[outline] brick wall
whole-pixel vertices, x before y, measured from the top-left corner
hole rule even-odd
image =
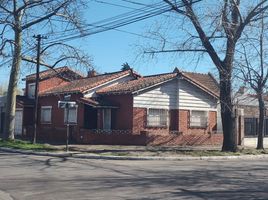
[[[259,110],[258,106],[240,106],[238,107],[244,110],[244,116],[247,117],[257,117],[258,119],[259,115]],[[266,109],[265,115],[267,116],[267,111]]]
[[[112,111],[114,119],[112,123],[114,123],[112,125],[113,129],[121,130],[125,130],[132,129],[133,117],[133,99],[132,95],[113,95],[109,96],[109,95],[104,97],[105,99],[113,103],[113,104],[118,106],[118,108],[117,108]]]
[[[59,85],[67,82],[67,81],[61,78],[57,77],[52,77],[52,78],[41,80],[39,83],[39,92],[41,92]],[[26,81],[25,95],[27,96],[28,94],[28,84],[33,83],[35,83],[35,81]]]
[[[49,96],[39,97],[39,113],[38,120],[37,139],[39,139],[51,141],[65,141],[66,137],[66,126],[64,123],[64,109],[58,108],[58,101],[64,99],[63,95],[53,95]],[[72,126],[72,133],[73,137],[77,137],[74,135],[78,134],[80,128],[82,128],[84,124],[84,105],[82,104],[78,104],[77,119],[77,124]],[[52,106],[52,110],[51,117],[52,123],[50,124],[43,124],[40,122],[40,118],[41,112],[40,113],[41,106]],[[74,101],[82,96],[81,94],[72,94],[71,96],[71,100]]]
[[[160,146],[187,146],[218,145],[222,145],[223,135],[221,134],[157,134],[145,133],[138,134],[124,133],[116,132],[116,131],[108,133],[97,133],[91,130],[80,130],[80,134],[77,140],[79,143],[88,144],[97,144],[120,145],[137,145]]]
[[[177,132],[181,132],[185,134],[204,134],[212,132],[215,132],[217,129],[217,115],[216,111],[209,111],[208,114],[208,127],[204,128],[194,128],[190,127],[190,111],[188,110],[170,110],[169,113],[169,117],[170,123],[169,127],[148,127],[146,126],[147,116],[147,109],[145,108],[133,108],[133,132],[136,133],[144,132],[148,132],[156,134],[168,134],[173,131]]]
[[[133,129],[132,129],[134,134],[137,134],[141,132],[139,131],[145,130],[146,124],[147,112],[146,108],[133,108]]]

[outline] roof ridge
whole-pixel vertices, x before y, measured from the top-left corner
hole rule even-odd
[[[207,73],[193,72],[185,71],[181,71],[179,72],[185,73],[194,74],[205,75],[209,75],[209,72]]]
[[[54,70],[52,69],[48,69],[40,72],[39,74],[44,73],[50,71],[58,70],[61,69],[66,68],[71,69],[67,66],[61,66],[63,67],[54,68]],[[27,74],[26,78],[30,76],[32,76],[36,74],[37,73],[33,73],[28,75]],[[73,70],[72,69],[72,71],[73,71]]]
[[[169,72],[167,73],[163,73],[159,74],[149,75],[141,77],[142,78],[146,78],[158,76],[163,75],[176,74],[176,72]]]
[[[125,71],[120,70],[120,71],[105,73],[102,74],[98,74],[94,76],[90,77],[85,77],[82,79],[88,79],[92,78],[97,77],[108,75],[111,75],[119,73],[128,72],[126,71],[130,72],[130,70],[123,70]]]
[[[76,70],[73,69],[67,66],[65,66],[66,68],[75,73],[79,75],[80,77],[81,75],[81,78],[85,77],[80,71]]]

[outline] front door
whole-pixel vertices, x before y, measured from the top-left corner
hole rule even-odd
[[[22,130],[23,114],[23,110],[21,109],[16,109],[15,118],[15,135],[22,135]]]
[[[111,130],[111,109],[104,109],[103,112],[103,129],[106,130]]]

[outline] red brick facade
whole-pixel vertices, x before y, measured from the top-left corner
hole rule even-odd
[[[95,144],[118,145],[136,145],[167,146],[187,146],[218,145],[222,145],[223,135],[221,134],[164,134],[160,134],[144,133],[138,134],[115,133],[117,132],[111,133],[96,133],[90,130],[80,130],[80,137],[76,139],[79,143],[88,144]]]
[[[174,110],[174,109],[169,111],[169,126],[167,127],[148,127],[146,126],[147,116],[147,109],[145,108],[133,108],[133,133],[148,132],[152,132],[160,134],[169,134],[169,132],[176,132],[186,134],[205,134],[213,132],[215,132],[217,128],[217,112],[215,111],[209,111],[208,114],[208,126],[205,128],[194,128],[190,127],[190,111],[188,110]]]
[[[73,141],[90,144],[113,144],[136,145],[214,145],[221,144],[223,135],[214,133],[217,127],[217,113],[214,111],[208,111],[208,126],[204,128],[194,128],[190,126],[190,110],[183,110],[173,109],[169,111],[169,124],[165,127],[151,127],[147,126],[147,108],[137,108],[133,107],[133,97],[131,93],[126,94],[107,95],[103,94],[99,96],[113,105],[109,107],[101,106],[93,106],[79,101],[83,96],[82,92],[71,94],[71,101],[75,101],[78,103],[77,118],[77,124],[71,125],[70,137]],[[39,108],[37,139],[42,139],[57,142],[62,142],[66,140],[66,124],[64,124],[64,109],[58,108],[58,101],[63,100],[65,95],[52,93],[48,95],[39,97]],[[54,77],[47,79],[40,80],[39,91],[45,91],[58,85],[66,83],[66,81],[58,77]],[[24,108],[24,119],[23,123],[28,135],[31,136],[33,129],[33,108]],[[51,123],[40,123],[41,106],[52,106],[51,117]],[[103,118],[103,109],[111,108],[111,131],[103,131],[104,127]],[[96,123],[95,128],[91,128],[91,122]],[[25,94],[28,95],[28,87],[26,87]],[[33,82],[27,81],[26,84]]]
[[[52,78],[41,80],[39,83],[39,92],[42,92],[46,90],[54,87],[67,82],[67,81],[61,78],[57,77],[52,77]],[[26,85],[30,84],[31,83],[36,83],[33,81],[26,81]],[[28,87],[26,87],[25,90],[25,94],[27,97],[28,93]]]

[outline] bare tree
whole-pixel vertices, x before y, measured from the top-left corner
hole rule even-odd
[[[14,139],[15,108],[16,104],[16,93],[18,81],[18,77],[23,54],[30,53],[33,48],[28,49],[32,42],[32,37],[37,29],[39,33],[44,33],[48,34],[55,33],[55,30],[64,30],[70,26],[76,29],[80,30],[80,23],[81,19],[80,14],[80,7],[85,5],[82,0],[33,0],[35,1],[27,0],[0,0],[0,25],[1,29],[0,36],[0,56],[5,57],[12,57],[12,62],[7,95],[7,101],[4,137],[6,139]]]
[[[223,129],[223,133],[224,137],[222,149],[224,151],[236,151],[237,149],[235,129],[235,114],[233,109],[232,92],[232,77],[235,53],[239,43],[239,41],[249,24],[254,23],[260,19],[262,15],[260,15],[268,9],[268,0],[250,1],[245,1],[241,4],[239,0],[232,0],[212,1],[204,0],[200,1],[188,0],[183,0],[179,1],[173,0],[162,0],[166,3],[169,4],[176,15],[171,14],[169,18],[171,22],[166,25],[173,26],[173,30],[177,29],[181,30],[178,36],[179,40],[174,39],[174,31],[172,32],[173,37],[166,38],[166,34],[172,29],[169,27],[162,28],[165,32],[158,38],[163,40],[160,49],[154,48],[145,49],[145,53],[155,54],[156,53],[184,52],[197,53],[204,55],[208,55],[211,59],[216,67],[219,75],[220,85],[220,94],[221,114]],[[177,44],[172,46],[168,45],[167,41],[171,41]],[[175,22],[179,20],[179,24]]]
[[[238,53],[241,55],[239,61],[237,58],[236,66],[238,66],[238,70],[242,76],[241,77],[244,82],[249,85],[256,95],[258,102],[259,111],[258,136],[257,149],[263,149],[264,125],[265,109],[266,111],[264,100],[264,95],[266,91],[267,85],[268,75],[267,50],[263,47],[265,47],[265,39],[267,36],[267,34],[265,38],[265,25],[262,17],[260,27],[257,27],[259,34],[256,34],[257,38],[253,36],[247,37],[247,40],[242,45],[242,50]],[[252,27],[252,32],[255,32],[256,27]]]

